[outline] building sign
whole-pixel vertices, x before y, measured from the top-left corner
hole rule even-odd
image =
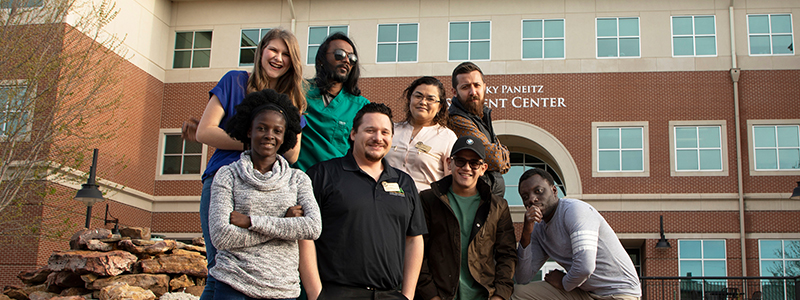
[[[555,108],[566,107],[565,99],[562,97],[545,97],[545,90],[543,85],[532,85],[514,86],[501,85],[497,86],[487,86],[485,98],[485,104],[490,108],[530,109],[541,108]],[[451,98],[447,98],[448,104],[451,102]]]

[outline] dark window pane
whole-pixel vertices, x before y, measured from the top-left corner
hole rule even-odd
[[[194,55],[192,59],[192,68],[200,68],[209,67],[210,63],[210,50],[199,50],[194,52]]]
[[[198,154],[202,152],[202,144],[198,142],[186,141],[185,140],[184,149],[184,153],[187,154]]]
[[[168,156],[164,157],[164,163],[162,171],[162,174],[168,175],[169,174],[181,174],[181,157],[179,156]]]
[[[193,36],[193,32],[178,32],[176,34],[175,49],[191,49],[192,47]]]
[[[196,32],[194,46],[194,48],[211,48],[212,32],[210,31],[205,31],[203,32]]]
[[[180,135],[167,135],[165,138],[165,146],[164,144],[165,149],[164,153],[167,154],[182,154],[183,142]]]
[[[183,170],[182,174],[198,174],[200,173],[201,161],[201,156],[197,155],[199,156],[185,156],[184,159]]]
[[[249,48],[251,49],[241,49],[240,52],[240,60],[239,64],[242,65],[253,65],[254,61],[255,49],[253,48]]]

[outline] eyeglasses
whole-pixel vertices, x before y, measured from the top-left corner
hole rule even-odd
[[[350,62],[354,63],[358,61],[358,59],[355,53],[349,53],[345,51],[342,49],[337,49],[329,53],[333,54],[334,55],[334,59],[338,61],[343,60],[346,56]]]
[[[453,160],[457,168],[458,167],[464,167],[468,162],[472,169],[477,169],[481,167],[484,163],[483,161],[479,159],[473,160],[469,160],[459,157],[452,157]]]
[[[435,97],[431,96],[425,97],[421,94],[413,94],[412,97],[412,99],[416,102],[439,103],[442,101]]]

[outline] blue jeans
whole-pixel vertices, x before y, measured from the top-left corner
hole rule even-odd
[[[240,292],[232,288],[231,286],[220,281],[216,281],[215,290],[215,294],[216,299],[229,300],[251,300],[258,299],[247,296]],[[294,298],[288,298],[284,300],[294,300]],[[203,295],[205,296],[205,291]]]
[[[209,216],[210,197],[210,191],[214,176],[208,176],[203,182],[203,186],[201,195],[200,212],[201,226],[206,247],[207,255],[207,268],[210,270],[215,264],[216,249],[213,244],[210,237],[209,224],[208,220]],[[204,290],[199,300],[213,300],[215,296],[215,292],[216,280],[209,273]]]

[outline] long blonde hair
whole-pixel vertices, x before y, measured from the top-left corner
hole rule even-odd
[[[308,105],[305,96],[305,81],[302,75],[302,65],[298,43],[296,37],[289,31],[282,28],[273,28],[260,41],[254,57],[254,65],[252,73],[247,82],[247,92],[249,93],[258,91],[269,88],[269,79],[266,72],[261,65],[261,57],[264,50],[271,40],[276,39],[281,39],[286,45],[288,49],[290,58],[289,68],[285,74],[278,78],[274,89],[279,92],[287,95],[302,114]]]

